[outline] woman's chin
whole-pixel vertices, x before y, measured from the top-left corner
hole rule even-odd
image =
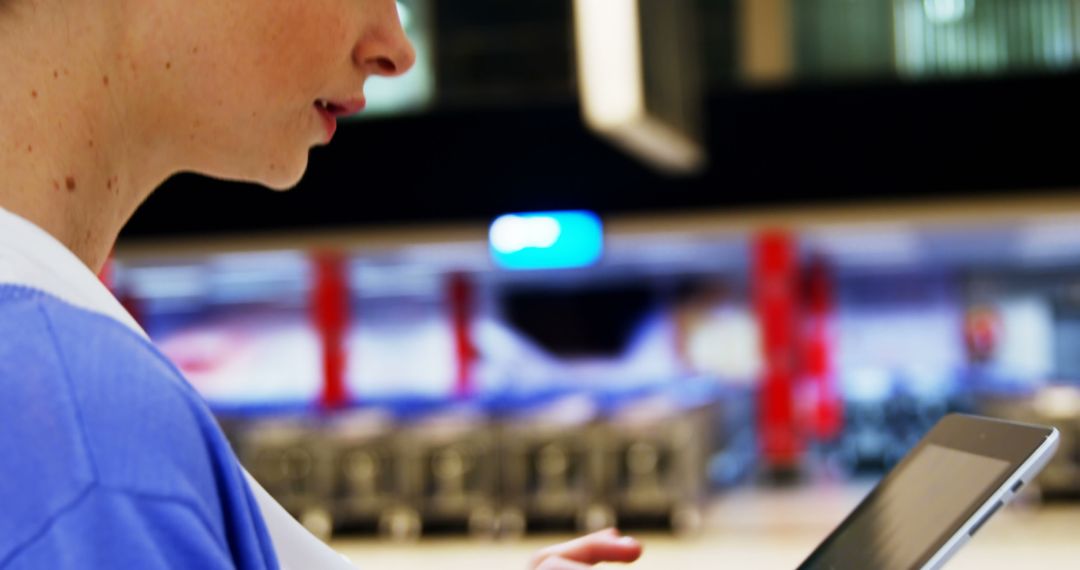
[[[276,191],[287,191],[297,186],[304,176],[307,166],[307,162],[306,157],[294,165],[273,165],[259,178],[258,182],[266,187]]]
[[[297,186],[301,179],[299,176],[295,178],[291,178],[287,180],[283,179],[275,179],[267,181],[263,181],[261,184],[274,191],[279,192],[286,192],[291,190]]]
[[[185,170],[217,179],[242,183],[260,185],[276,191],[287,191],[298,185],[305,173],[308,166],[308,152],[306,148],[305,151],[292,153],[265,153],[255,160],[246,160],[238,155],[228,156],[222,153],[218,162],[214,167],[200,168],[196,167]],[[269,160],[265,157],[275,157]],[[253,157],[256,153],[250,153]]]

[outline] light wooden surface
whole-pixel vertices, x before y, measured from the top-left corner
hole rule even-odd
[[[858,501],[867,487],[823,487],[784,491],[744,491],[729,494],[715,501],[709,511],[706,530],[698,538],[681,540],[662,533],[636,535],[645,543],[646,553],[634,570],[677,570],[685,568],[794,569],[810,551]],[[951,570],[986,570],[1030,568],[1049,570],[1080,568],[1080,504],[1042,507],[1031,505],[1009,506],[987,524],[947,567]],[[334,546],[365,570],[405,570],[435,568],[442,570],[510,570],[522,568],[533,550],[568,537],[545,537],[507,543],[482,542],[461,538],[423,540],[417,544],[399,545],[368,538],[352,538],[335,541]]]

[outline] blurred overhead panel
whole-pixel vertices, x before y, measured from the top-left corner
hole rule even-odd
[[[888,77],[894,74],[893,6],[891,0],[860,1],[840,0],[798,0],[792,4],[794,51],[794,73],[800,81]]]
[[[1012,72],[1053,71],[1076,67],[1080,53],[1076,24],[1080,11],[1080,4],[1074,0],[894,0],[896,66],[901,75],[913,78],[943,76],[992,75]]]
[[[574,13],[579,85],[584,117],[589,127],[657,169],[672,174],[686,174],[701,171],[706,161],[701,135],[702,95],[699,80],[694,5],[690,0],[574,0]]]
[[[433,4],[436,35],[435,62],[438,86],[438,105],[440,109],[510,108],[533,105],[562,105],[577,96],[572,79],[573,50],[571,3],[548,0],[452,0]]]
[[[947,77],[992,76],[1070,71],[1080,65],[1080,0],[737,0],[740,17],[740,65],[745,82],[755,84],[783,81],[792,76],[800,82],[842,79],[886,79],[896,76],[914,80]]]
[[[744,82],[752,85],[781,83],[790,80],[793,72],[792,17],[793,8],[791,0],[737,0],[736,12],[739,16],[739,32],[738,45],[740,73]]]

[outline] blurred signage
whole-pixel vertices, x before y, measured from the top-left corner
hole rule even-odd
[[[492,223],[490,230],[490,249],[494,262],[502,268],[514,270],[574,268],[593,265],[599,261],[603,250],[603,234],[602,223],[596,214],[585,211],[567,211],[512,214],[501,216]]]

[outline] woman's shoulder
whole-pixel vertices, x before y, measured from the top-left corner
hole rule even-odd
[[[92,478],[95,484],[130,493],[203,503],[210,509],[217,502],[222,470],[235,470],[235,458],[206,406],[167,359],[142,337],[109,317],[74,307],[46,295],[0,295],[0,386],[6,397],[0,400],[0,414],[6,426],[33,433],[18,455],[26,451],[67,474],[69,479]],[[10,461],[10,453],[0,463]]]

